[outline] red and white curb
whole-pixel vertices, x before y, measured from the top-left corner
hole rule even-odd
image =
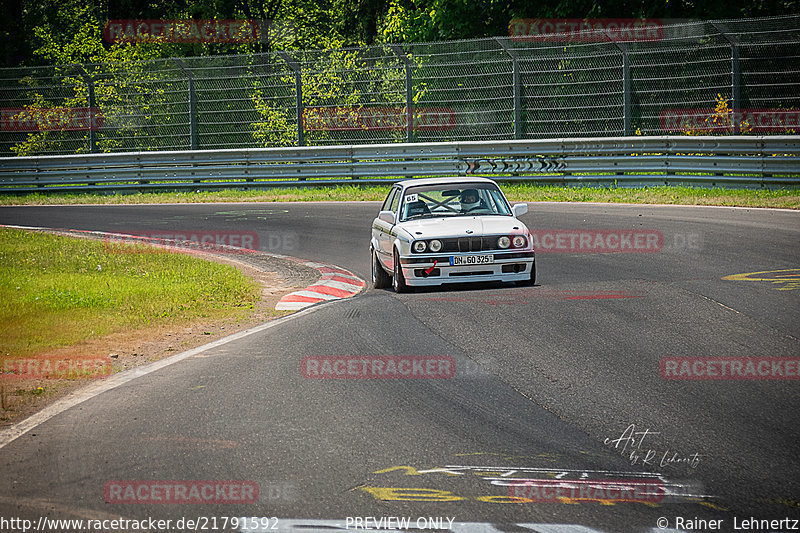
[[[278,257],[294,261],[315,269],[320,272],[321,278],[314,284],[309,286],[302,290],[293,292],[284,296],[275,307],[276,310],[298,310],[320,302],[348,298],[353,296],[363,290],[366,285],[365,281],[348,271],[337,266],[285,256],[276,256]]]
[[[353,296],[365,288],[366,282],[351,272],[338,266],[293,257],[226,245],[215,245],[213,250],[204,249],[201,245],[194,247],[191,241],[184,242],[179,246],[174,246],[174,240],[118,233],[84,230],[8,225],[0,224],[0,227],[5,227],[32,230],[44,230],[93,235],[106,238],[127,240],[134,239],[140,242],[167,248],[181,253],[196,254],[203,251],[235,253],[247,253],[262,254],[296,262],[317,270],[321,277],[316,283],[301,290],[286,294],[275,306],[275,310],[299,310],[320,302],[348,298]]]

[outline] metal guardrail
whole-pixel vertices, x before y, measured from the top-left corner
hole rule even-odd
[[[166,190],[173,189],[244,188],[389,183],[394,179],[412,176],[487,176],[503,181],[525,181],[546,184],[613,184],[620,186],[694,184],[700,185],[748,187],[800,186],[800,136],[748,136],[676,136],[487,141],[267,148],[162,152],[164,151],[29,157],[0,158],[0,193]]]

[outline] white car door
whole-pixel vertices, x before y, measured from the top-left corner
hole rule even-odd
[[[380,260],[390,271],[393,267],[392,248],[394,237],[392,233],[393,224],[378,218],[373,225],[373,230],[377,243],[377,252]],[[399,187],[393,187],[380,211],[389,211],[393,212],[396,218],[398,214],[398,208],[400,197]]]

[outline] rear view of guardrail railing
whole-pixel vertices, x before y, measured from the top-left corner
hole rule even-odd
[[[224,188],[260,188],[280,186],[313,186],[388,183],[398,178],[412,176],[486,176],[505,181],[519,180],[570,185],[580,184],[653,185],[692,184],[751,187],[800,186],[800,136],[653,136],[647,137],[591,138],[432,143],[398,143],[363,145],[153,152],[0,158],[0,195],[36,192],[127,191]]]
[[[411,43],[336,50],[279,52],[250,55],[195,57],[144,62],[0,69],[0,156],[174,150],[451,141],[680,134],[683,130],[702,130],[721,101],[729,113],[712,134],[796,134],[800,129],[800,14],[791,16],[664,25],[657,37],[640,40],[529,39],[522,36],[433,43]]]

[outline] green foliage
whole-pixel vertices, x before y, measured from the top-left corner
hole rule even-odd
[[[290,114],[292,110],[284,107],[279,107],[273,102],[264,98],[257,90],[253,97],[255,107],[261,118],[252,124],[254,138],[265,147],[274,146],[292,146],[296,144],[296,123]]]
[[[657,1],[632,3],[626,0],[462,0],[276,0],[164,0],[157,2],[138,0],[19,0],[11,2],[0,23],[0,65],[10,66],[40,64],[45,57],[34,51],[48,49],[48,57],[69,56],[75,61],[101,55],[94,40],[82,46],[74,38],[86,23],[104,25],[108,19],[249,19],[278,21],[281,27],[292,28],[265,42],[159,44],[160,57],[266,52],[277,49],[322,49],[379,42],[415,42],[506,35],[508,22],[515,18],[582,18],[586,17],[719,19],[793,14],[800,10],[797,0],[764,1],[740,0],[710,0],[702,2]],[[54,47],[63,47],[69,49],[61,55]]]
[[[657,1],[632,3],[627,0],[610,0],[599,2],[592,0],[390,0],[379,26],[385,42],[422,42],[508,35],[508,22],[515,18],[637,18],[686,19],[719,19],[794,14],[800,10],[800,5],[797,0],[787,0],[779,2],[753,2],[749,0],[711,0],[700,2]]]
[[[420,42],[507,35],[508,21],[517,16],[542,16],[539,7],[532,9],[525,9],[516,2],[504,0],[391,0],[382,27],[383,36],[387,42]]]
[[[404,101],[402,81],[398,81],[396,74],[401,67],[398,58],[370,55],[369,49],[337,49],[322,53],[312,52],[295,56],[304,59],[305,64],[314,66],[302,70],[304,117],[306,136],[316,142],[337,142],[340,132],[328,127],[334,120],[351,118],[351,123],[357,123],[358,116],[374,106],[393,112],[402,113],[402,107],[396,104]],[[296,140],[296,112],[294,106],[286,106],[287,102],[294,103],[294,92],[284,88],[294,88],[295,78],[293,73],[287,70],[280,78],[283,88],[258,87],[252,97],[261,119],[254,124],[254,136],[264,146],[282,146],[294,144]],[[379,132],[385,142],[400,140],[405,134],[402,128]],[[364,134],[375,134],[375,130],[367,132],[365,127]],[[373,76],[373,72],[383,72],[381,76]],[[349,130],[346,135],[354,135]]]
[[[52,65],[52,78],[25,77],[19,82],[27,88],[27,97],[30,102],[25,108],[34,113],[42,113],[54,107],[77,108],[89,107],[89,88],[87,76],[95,81],[95,107],[103,110],[103,125],[115,128],[132,137],[145,136],[146,132],[128,120],[132,106],[144,113],[166,102],[163,88],[152,93],[146,91],[147,83],[163,78],[162,74],[146,66],[145,61],[161,56],[162,51],[158,42],[137,44],[121,43],[106,46],[102,41],[102,28],[99,22],[91,18],[80,26],[70,40],[63,44],[45,25],[35,28],[35,33],[41,45],[34,53]],[[76,133],[62,130],[42,130],[28,135],[27,139],[11,148],[18,156],[50,152],[86,151],[88,132],[80,132],[84,139],[76,150],[70,149],[70,144],[75,142]],[[120,146],[120,141],[99,137],[98,146],[101,151],[109,151]],[[45,96],[45,91],[62,95],[57,102]],[[84,71],[74,65],[83,64]]]

